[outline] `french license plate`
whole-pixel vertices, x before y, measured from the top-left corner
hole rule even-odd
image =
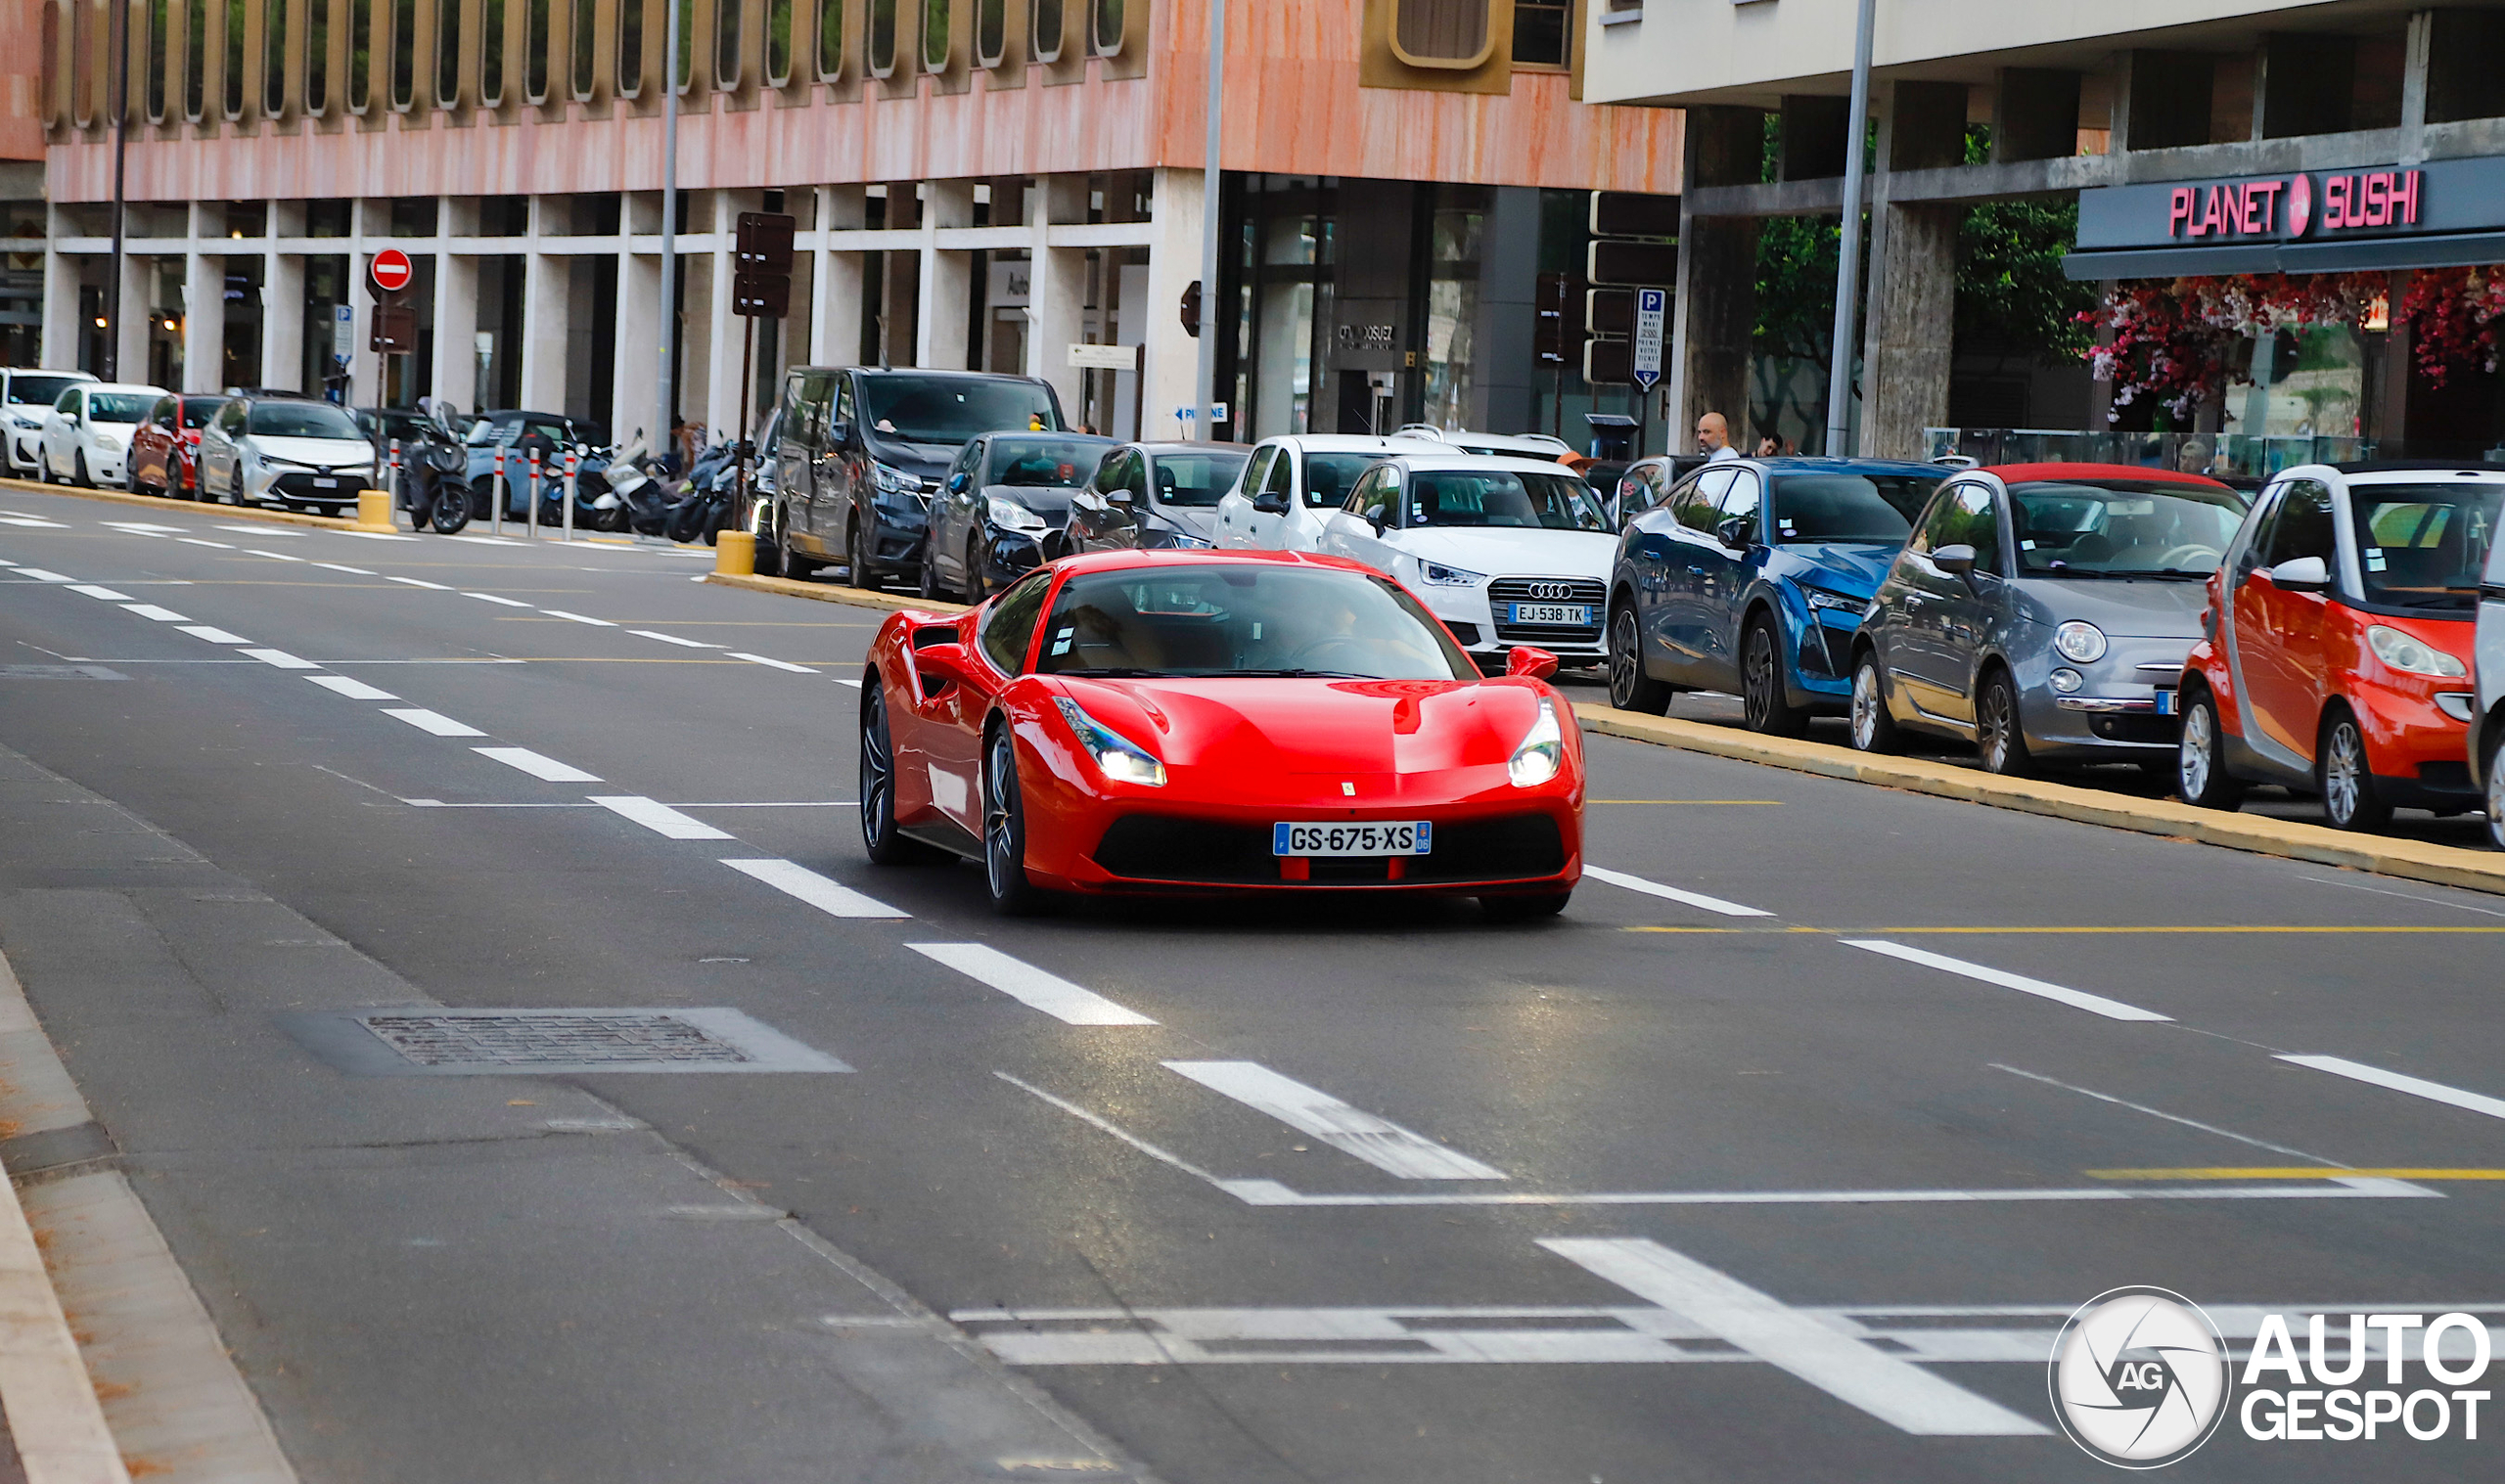
[[[1395,855],[1423,855],[1431,853],[1432,824],[1424,821],[1331,824],[1280,822],[1273,825],[1273,854],[1282,857],[1370,857]]]
[[[2171,716],[2179,714],[2176,691],[2171,689],[2159,689],[2154,692],[2155,713],[2161,716]]]
[[[313,487],[326,489],[338,487],[339,482],[338,478],[317,476],[310,481]]]
[[[1510,605],[1510,622],[1518,624],[1534,624],[1587,626],[1591,623],[1589,607],[1580,605],[1545,604],[1517,604]]]

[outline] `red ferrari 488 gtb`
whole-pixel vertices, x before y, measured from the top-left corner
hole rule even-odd
[[[1494,917],[1544,917],[1562,910],[1579,877],[1583,768],[1579,734],[1568,704],[1546,683],[1556,658],[1531,648],[1511,651],[1506,675],[1488,679],[1415,597],[1384,575],[1338,558],[1284,552],[1120,551],[1073,558],[1036,570],[962,616],[901,611],[884,623],[866,663],[860,716],[860,820],[870,859],[886,865],[950,852],[983,862],[994,906],[1014,914],[1052,892],[1155,894],[1359,889],[1472,895]]]

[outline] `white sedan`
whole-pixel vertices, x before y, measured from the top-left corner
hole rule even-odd
[[[79,382],[63,389],[44,421],[41,435],[41,474],[45,482],[65,481],[80,486],[126,484],[130,436],[166,392],[162,388],[133,383]]]
[[[201,496],[211,503],[226,501],[241,505],[271,501],[336,515],[355,503],[360,491],[375,484],[375,448],[347,411],[330,402],[296,396],[274,395],[230,400],[203,429],[198,458]]]
[[[1606,659],[1603,631],[1607,592],[1619,539],[1585,482],[1552,463],[1450,453],[1407,453],[1382,459],[1360,476],[1341,509],[1326,513],[1319,549],[1366,562],[1397,578],[1419,595],[1483,667],[1500,669],[1509,649],[1524,644],[1551,651],[1568,666],[1597,665]]]

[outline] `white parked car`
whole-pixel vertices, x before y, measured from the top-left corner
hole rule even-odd
[[[42,429],[51,407],[72,383],[94,382],[97,379],[86,372],[24,368],[0,368],[0,453],[8,472],[39,477],[42,465]]]
[[[1536,433],[1507,435],[1466,430],[1442,429],[1427,424],[1408,424],[1396,430],[1394,437],[1436,441],[1463,452],[1489,456],[1525,458],[1554,463],[1573,455],[1573,448],[1560,437]]]
[[[60,392],[41,428],[41,476],[45,482],[65,481],[87,488],[99,484],[125,485],[130,437],[166,392],[161,388],[138,383],[74,382]]]
[[[1258,443],[1232,488],[1218,501],[1213,543],[1221,549],[1318,550],[1325,516],[1341,507],[1358,476],[1377,460],[1416,449],[1415,441],[1356,434],[1280,435]]]
[[[1619,539],[1595,495],[1579,477],[1550,463],[1445,452],[1411,453],[1382,459],[1359,477],[1341,509],[1327,514],[1320,550],[1360,561],[1393,576],[1421,597],[1484,669],[1502,670],[1507,651],[1522,644],[1549,650],[1568,667],[1603,663],[1607,592]]]
[[[196,460],[202,499],[246,504],[280,501],[294,508],[318,508],[331,515],[354,504],[361,490],[375,485],[376,449],[347,410],[330,402],[296,396],[268,396],[232,399],[204,427]]]

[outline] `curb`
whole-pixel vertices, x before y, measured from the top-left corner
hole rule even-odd
[[[0,1176],[0,1405],[27,1484],[129,1484],[129,1475],[12,1181]],[[69,1085],[4,958],[0,958],[0,1074],[21,1089]],[[82,1106],[55,1108],[58,1118],[86,1119]]]
[[[715,572],[706,575],[706,582],[752,591],[889,611],[910,610],[958,614],[970,610],[969,605],[909,597],[830,584],[750,575]]]
[[[2140,800],[2073,785],[2005,778],[1953,765],[1875,755],[1805,740],[1771,738],[1728,728],[1576,703],[1571,706],[1585,730],[1601,735],[2072,821],[2489,893],[2505,894],[2505,854],[2357,834],[2307,824],[2202,809],[2173,801]]]
[[[12,477],[0,477],[0,488],[26,493],[70,497],[157,510],[212,513],[223,517],[348,532],[357,528],[350,520],[243,506],[174,500],[107,489],[47,484]]]

